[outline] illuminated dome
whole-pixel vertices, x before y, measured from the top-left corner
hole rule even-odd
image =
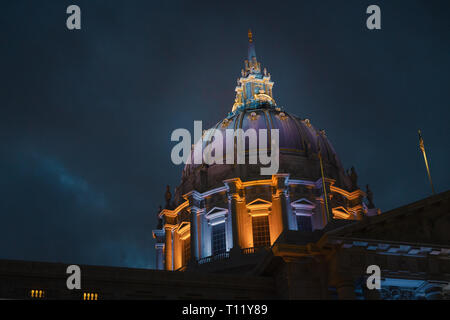
[[[365,194],[357,185],[357,175],[353,168],[350,173],[346,173],[324,131],[315,129],[308,119],[301,119],[278,106],[273,96],[271,76],[256,58],[253,36],[249,31],[249,51],[235,89],[236,96],[230,112],[213,127],[203,132],[203,136],[193,145],[179,185],[173,199],[168,186],[166,193],[166,206],[158,213],[159,221],[158,228],[152,232],[155,239],[156,259],[158,268],[168,270],[183,270],[200,266],[221,270],[237,268],[242,271],[254,265],[251,256],[255,253],[269,250],[277,241],[285,241],[297,237],[297,243],[307,243],[313,241],[326,228],[331,228],[348,220],[358,220],[367,215],[377,215],[378,211],[370,200],[368,207],[363,201]],[[273,162],[266,164],[261,161],[261,154],[266,154],[269,160],[279,159],[272,173],[267,175],[260,169],[270,167]],[[261,133],[271,133],[267,140],[257,141]],[[279,149],[271,145],[271,141],[276,141],[278,131]],[[224,265],[210,263],[228,258]],[[241,162],[237,161],[237,153],[246,155],[240,158]],[[227,155],[227,145],[234,156]],[[256,160],[250,165],[250,159]]]
[[[324,168],[328,176],[336,180],[336,185],[350,187],[350,182],[333,147],[327,138],[324,130],[316,130],[308,119],[302,119],[278,108],[263,104],[253,108],[246,108],[234,112],[216,124],[207,134],[214,135],[214,130],[220,130],[225,141],[225,129],[241,129],[245,131],[250,128],[258,130],[263,129],[279,129],[280,161],[279,173],[290,173],[290,177],[294,179],[319,179],[321,175],[318,157],[319,143],[323,159]],[[260,179],[260,164],[256,165],[245,164],[239,165],[214,164],[208,166],[197,164],[187,164],[183,171],[179,194],[182,195],[190,189],[206,189],[216,187],[225,179],[238,176],[245,180]],[[207,185],[202,185],[200,174],[202,172],[207,178]],[[201,143],[203,151],[208,143],[199,142],[196,147]],[[224,155],[227,153],[224,140]],[[249,146],[246,142],[246,152],[248,153]],[[191,158],[191,163],[193,163],[193,152]]]
[[[279,173],[289,173],[292,179],[306,179],[315,181],[321,177],[320,166],[318,157],[319,147],[323,160],[324,169],[328,177],[336,180],[335,185],[345,188],[351,188],[351,182],[345,171],[324,130],[316,130],[309,119],[303,119],[289,113],[277,105],[272,94],[273,83],[266,67],[261,71],[261,65],[256,56],[252,34],[249,32],[249,41],[248,60],[245,60],[244,67],[241,71],[241,78],[237,79],[236,96],[231,112],[212,128],[204,131],[203,138],[194,145],[190,163],[186,165],[183,171],[181,183],[177,189],[175,199],[178,204],[182,200],[182,195],[193,189],[203,191],[223,185],[223,180],[235,177],[239,177],[244,180],[250,180],[261,179],[260,168],[268,166],[263,164],[251,165],[248,160],[244,165],[211,164],[213,165],[194,164],[194,155],[196,150],[204,150],[210,144],[216,130],[221,131],[223,139],[223,155],[225,159],[226,153],[225,129],[239,129],[246,130],[252,128],[259,132],[260,129],[278,129],[280,153]],[[248,158],[249,146],[248,140],[245,145],[245,151]],[[236,163],[236,153],[234,157]]]

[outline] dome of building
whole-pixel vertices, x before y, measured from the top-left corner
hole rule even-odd
[[[351,181],[344,169],[333,147],[329,141],[324,130],[318,130],[311,123],[309,119],[303,119],[290,113],[277,105],[272,94],[273,83],[270,75],[265,68],[261,72],[261,65],[257,60],[253,40],[249,44],[249,56],[245,63],[245,67],[241,72],[242,77],[238,81],[236,89],[236,98],[231,112],[210,129],[203,131],[203,137],[194,144],[190,157],[190,162],[183,168],[181,183],[176,190],[175,200],[178,204],[182,200],[182,195],[193,189],[203,191],[223,185],[223,180],[236,177],[246,180],[261,179],[260,167],[268,167],[260,163],[250,164],[248,160],[248,155],[251,151],[258,153],[260,144],[258,139],[257,149],[252,149],[248,141],[245,142],[246,164],[237,164],[236,152],[233,153],[235,165],[226,164],[226,130],[231,129],[235,130],[242,129],[244,133],[249,129],[255,129],[258,133],[261,129],[266,130],[277,129],[279,133],[279,173],[289,173],[291,179],[306,179],[315,181],[321,177],[319,158],[318,154],[321,153],[324,169],[326,176],[336,180],[335,185],[344,188],[351,188]],[[219,130],[223,139],[222,164],[195,164],[194,155],[201,152],[214,140],[215,132]],[[233,143],[236,150],[236,138]],[[266,148],[270,149],[270,143]]]
[[[157,264],[159,269],[172,270],[184,270],[190,262],[193,267],[228,258],[239,264],[243,261],[246,266],[252,265],[240,259],[231,259],[231,253],[246,256],[257,252],[262,248],[271,248],[278,239],[286,240],[293,236],[299,237],[301,243],[311,241],[326,228],[332,228],[340,223],[333,220],[359,220],[366,215],[377,215],[378,211],[370,199],[368,207],[363,201],[365,194],[357,185],[357,176],[354,168],[348,174],[344,169],[324,130],[317,130],[308,119],[299,118],[278,106],[273,96],[271,76],[257,59],[252,35],[249,31],[249,43],[248,58],[245,62],[235,89],[236,97],[230,112],[211,128],[202,132],[194,126],[197,142],[193,145],[182,173],[181,183],[176,187],[173,199],[167,186],[165,208],[158,213],[159,222],[158,227],[154,232]],[[269,167],[275,170],[261,170]],[[231,268],[228,262],[226,268]]]
[[[323,164],[328,176],[336,180],[336,185],[344,187],[350,187],[350,181],[333,147],[329,141],[324,130],[317,130],[311,123],[309,119],[302,119],[285,111],[267,104],[262,104],[253,108],[246,108],[232,113],[227,117],[220,121],[212,128],[205,131],[206,135],[214,136],[215,129],[221,131],[223,139],[223,155],[226,156],[226,129],[241,129],[245,131],[252,128],[258,131],[262,129],[279,129],[279,144],[280,156],[279,173],[290,173],[290,177],[294,179],[319,179],[321,175],[318,155],[319,147],[323,158]],[[225,179],[238,176],[246,180],[261,179],[260,168],[261,164],[253,165],[249,164],[239,165],[214,164],[210,165],[200,164],[194,164],[194,151],[191,155],[191,164],[186,164],[182,174],[179,196],[193,188],[201,190],[219,186]],[[194,149],[201,146],[203,151],[212,140],[207,137],[195,145]],[[247,155],[249,151],[248,140],[244,147]],[[201,181],[201,175],[205,176],[206,183]]]

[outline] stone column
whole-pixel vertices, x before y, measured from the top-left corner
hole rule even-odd
[[[238,226],[237,223],[237,204],[239,197],[237,194],[231,194],[230,196],[229,194],[230,207],[231,205],[232,227],[233,249],[238,248],[239,246]]]
[[[156,268],[156,269],[160,270],[164,270],[164,257],[165,237],[165,230],[163,229],[157,229],[152,231],[153,238],[156,240],[155,246]]]
[[[159,270],[164,270],[164,250],[165,244],[163,243],[157,243],[156,245],[155,243],[156,257],[156,269]]]
[[[230,211],[230,216],[232,220],[232,230],[233,246],[231,252],[235,252],[239,251],[239,234],[237,221],[238,211],[238,201],[240,200],[239,189],[240,179],[239,178],[226,180],[224,182],[228,187],[228,195]]]
[[[165,270],[173,270],[173,247],[172,245],[173,243],[172,228],[166,226],[165,231]]]
[[[202,198],[200,194],[196,191],[191,191],[183,197],[189,201],[190,221],[190,245],[191,255],[190,263],[196,264],[200,256],[200,255],[199,233],[200,232],[198,224],[198,214],[201,210],[202,202]]]
[[[199,248],[198,239],[198,225],[197,220],[198,222],[197,216],[198,208],[196,207],[191,207],[190,212],[190,238],[191,244],[190,248],[191,252],[191,262],[197,262],[197,261],[199,257],[199,253],[198,246]]]
[[[288,182],[289,174],[276,174],[274,176],[276,180],[276,196],[279,197],[281,205],[283,231],[286,231],[290,229],[290,217],[291,209],[288,202]]]

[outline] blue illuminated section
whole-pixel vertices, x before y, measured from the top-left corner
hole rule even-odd
[[[406,279],[390,278],[386,278],[381,280],[381,286],[382,288],[387,287],[392,287],[411,288],[418,288],[426,284],[426,282],[422,280]]]
[[[435,291],[428,293],[430,285],[427,281],[414,279],[390,278],[382,278],[380,282],[381,286],[379,290],[375,289],[371,290],[367,289],[365,279],[359,282],[355,283],[355,299],[360,300],[370,299],[393,300],[410,300],[431,299],[435,298],[431,295],[436,293]]]

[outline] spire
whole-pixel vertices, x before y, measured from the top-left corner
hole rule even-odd
[[[244,62],[244,67],[241,71],[241,77],[237,80],[236,96],[232,111],[233,112],[240,110],[250,108],[256,108],[262,105],[271,106],[275,106],[276,104],[272,96],[272,88],[274,83],[270,79],[272,78],[265,68],[262,72],[261,63],[257,61],[254,39],[251,29],[248,29],[248,58]]]
[[[253,34],[250,28],[248,31],[248,37],[249,41],[248,48],[248,60],[250,63],[255,62],[257,62],[255,46],[253,40]]]
[[[260,65],[257,60],[255,46],[253,39],[253,34],[250,28],[248,31],[248,37],[249,41],[248,46],[248,59],[245,63],[246,70],[245,71],[255,74],[260,74],[261,70]]]

